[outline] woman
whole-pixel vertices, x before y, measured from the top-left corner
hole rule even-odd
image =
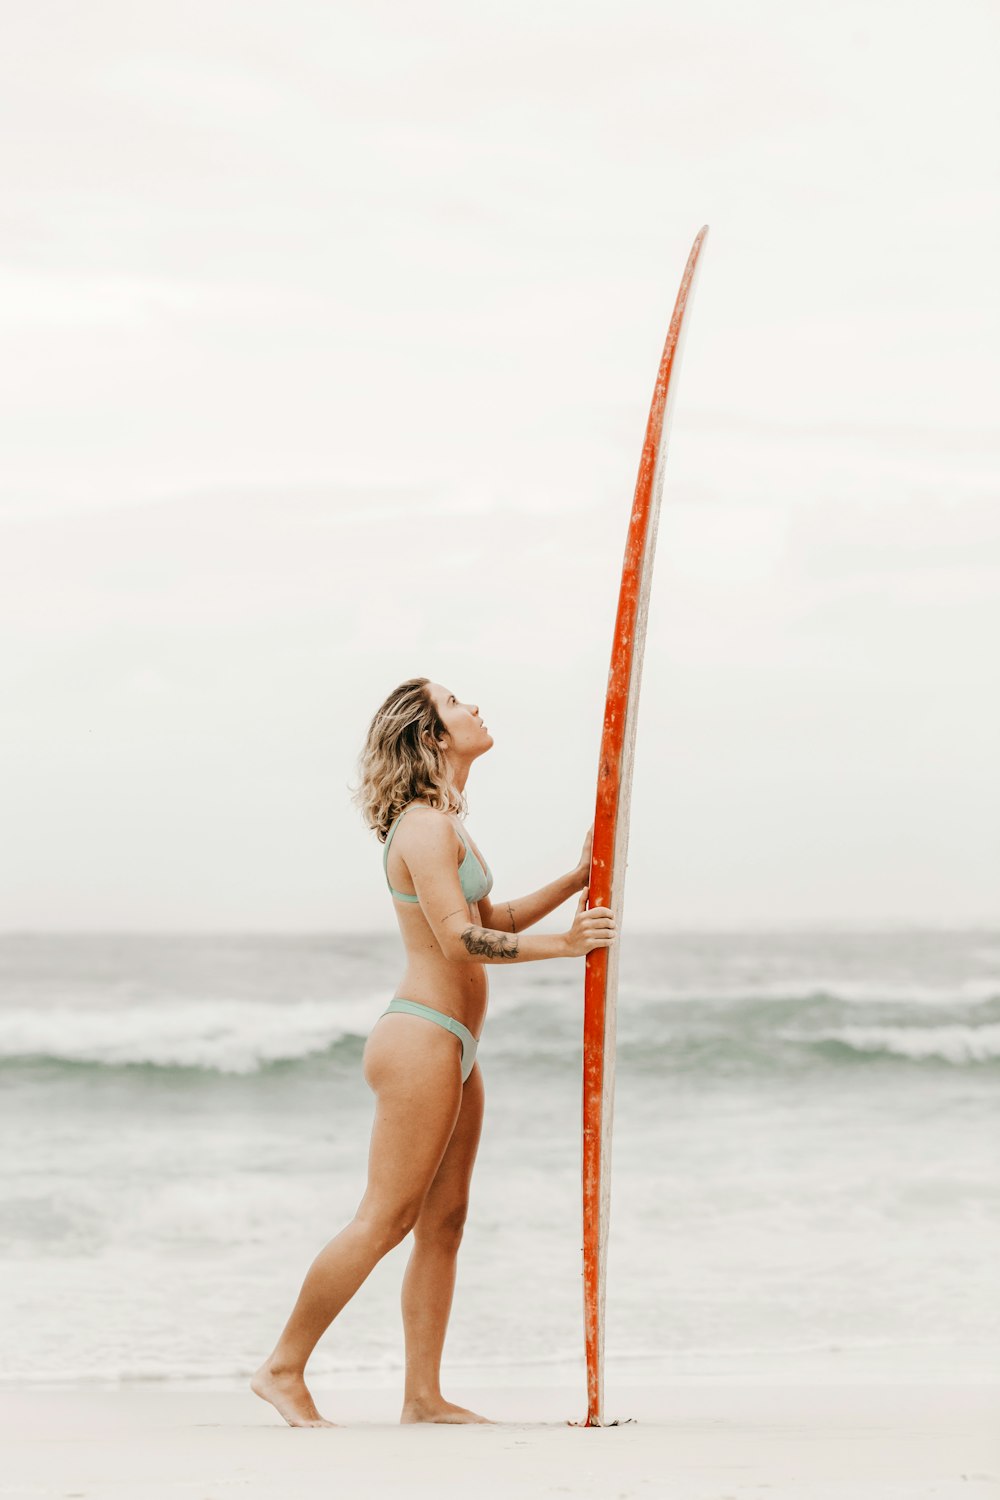
[[[398,994],[368,1036],[363,1075],[377,1098],[366,1191],[353,1220],[316,1256],[274,1351],[253,1376],[250,1387],[294,1426],[334,1426],[319,1414],[303,1378],[307,1360],[322,1334],[383,1256],[413,1230],[414,1241],[401,1292],[407,1370],[401,1422],[464,1423],[488,1420],[443,1399],[440,1388],[440,1363],[455,1282],[456,1264],[483,1115],[484,1090],[476,1052],[489,998],[485,964],[524,962],[586,954],[615,940],[614,916],[605,906],[585,910],[592,832],[588,833],[578,867],[528,896],[494,905],[489,899],[493,876],[457,820],[466,810],[464,791],[471,765],[495,743],[477,709],[426,678],[410,678],[390,694],[372,721],[359,762],[362,783],[353,796],[385,848],[384,863],[408,959]],[[571,929],[563,934],[523,937],[525,930],[581,890]]]

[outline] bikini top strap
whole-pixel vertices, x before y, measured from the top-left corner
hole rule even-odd
[[[400,820],[407,810],[405,807],[393,821],[388,832],[384,848],[383,862],[385,867],[387,863],[388,849]]]

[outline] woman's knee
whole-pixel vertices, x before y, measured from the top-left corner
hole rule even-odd
[[[398,1245],[415,1226],[419,1218],[420,1204],[411,1200],[395,1204],[361,1205],[355,1217],[355,1223],[371,1242],[381,1256]]]
[[[461,1242],[468,1213],[468,1200],[463,1200],[444,1213],[431,1215],[424,1213],[418,1219],[414,1228],[415,1238],[423,1243],[432,1244],[438,1248],[457,1250]]]

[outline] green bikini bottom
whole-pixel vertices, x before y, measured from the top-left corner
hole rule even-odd
[[[453,1018],[424,1004],[399,997],[392,1000],[384,1014],[399,1012],[415,1015],[431,1021],[456,1035],[461,1040],[462,1054],[462,1083],[466,1082],[476,1062],[478,1042],[469,1029]]]

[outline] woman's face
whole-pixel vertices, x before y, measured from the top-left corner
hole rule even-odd
[[[427,687],[449,735],[447,749],[459,756],[475,756],[483,753],[493,745],[493,737],[480,719],[478,703],[460,702],[451,689],[432,682]]]

